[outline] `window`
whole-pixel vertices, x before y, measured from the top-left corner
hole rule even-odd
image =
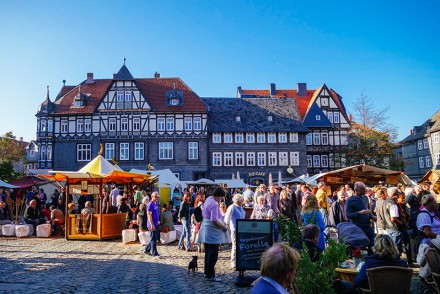
[[[123,102],[123,98],[124,92],[122,91],[118,91],[117,94],[117,102]]]
[[[320,133],[313,133],[313,144],[316,145],[320,145],[321,141],[320,143]]]
[[[113,143],[105,143],[105,159],[110,160],[115,156],[115,144]]]
[[[68,124],[67,120],[61,120],[61,133],[67,133],[68,131]]]
[[[436,153],[436,157],[435,155],[436,159],[436,165],[440,165],[440,153]]]
[[[312,163],[312,156],[311,155],[307,155],[307,167],[312,167],[313,166]]]
[[[322,145],[328,145],[328,133],[321,133],[321,139]]]
[[[224,155],[224,166],[232,166],[233,164],[233,153],[231,152],[225,152]]]
[[[91,119],[85,119],[85,132],[90,133],[91,131]]]
[[[440,136],[439,132],[435,133],[433,135],[433,142],[437,144],[440,142]]]
[[[157,130],[160,131],[165,131],[165,118],[161,117],[162,118],[158,118],[157,121]]]
[[[341,133],[341,136],[340,137],[341,141],[341,145],[348,145],[348,138],[346,133],[345,135],[342,131]]]
[[[242,133],[236,133],[235,136],[235,143],[244,143],[244,134]]]
[[[299,152],[290,152],[290,165],[295,166],[299,166]]]
[[[276,166],[277,164],[277,153],[275,152],[268,152],[268,165],[271,166]]]
[[[268,134],[268,143],[276,143],[276,134],[271,132],[269,133]]]
[[[264,152],[258,152],[257,154],[258,162],[258,166],[266,166],[266,153]]]
[[[135,147],[135,160],[144,160],[144,142],[136,142],[134,143]]]
[[[41,147],[40,156],[40,160],[42,161],[46,161],[46,146],[44,145],[42,146]]]
[[[213,143],[221,143],[221,134],[219,133],[213,133]]]
[[[334,112],[333,115],[333,122],[335,123],[339,123],[340,121],[339,113],[338,112]]]
[[[166,124],[167,122],[166,127],[167,131],[173,131],[174,129],[174,118],[170,117],[172,118],[168,117],[166,120]]]
[[[279,143],[287,143],[287,133],[281,132],[283,133],[279,133],[278,138]]]
[[[191,117],[185,117],[184,122],[184,124],[185,130],[189,131],[192,130],[193,126],[193,122]]]
[[[420,168],[424,168],[424,158],[423,157],[419,157],[419,166]]]
[[[241,122],[241,117],[240,116],[236,116],[236,122]]]
[[[269,122],[272,122],[273,120],[273,116],[271,115],[270,114],[267,118],[268,123]]]
[[[428,168],[432,167],[431,166],[431,157],[429,156],[425,156],[426,166]]]
[[[248,152],[246,153],[247,159],[247,166],[255,166],[255,153],[253,152]]]
[[[329,156],[329,164],[330,168],[334,168],[335,166],[334,154],[330,153]]]
[[[188,159],[191,160],[197,160],[198,158],[198,142],[188,142]]]
[[[120,143],[120,160],[129,160],[129,143]]]
[[[238,152],[236,153],[235,154],[235,165],[238,166],[244,166],[244,153],[242,152]]]
[[[288,166],[288,152],[279,152],[279,166]]]
[[[420,140],[418,142],[418,150],[424,149],[423,148],[423,142],[424,141]]]
[[[292,133],[289,133],[289,137],[290,143],[297,143],[298,141],[298,133],[294,132],[290,132]]]
[[[91,159],[91,144],[78,144],[77,147],[77,161],[90,161]]]
[[[159,159],[163,160],[164,159],[173,159],[173,143],[171,142],[160,142],[159,145]]]
[[[253,133],[246,133],[246,142],[249,143],[255,143],[255,134]]]
[[[327,116],[331,123],[333,123],[333,112],[329,112],[328,111]]]
[[[116,118],[110,118],[109,121],[109,131],[116,131]]]
[[[320,156],[318,155],[313,155],[313,166],[316,167],[320,167],[321,163],[320,165]]]
[[[48,146],[47,147],[47,161],[52,161],[52,146],[50,145]]]
[[[194,120],[194,130],[196,131],[200,131],[202,129],[201,118],[199,117],[195,117]]]
[[[309,132],[306,136],[306,145],[312,145],[312,134],[310,133]]]
[[[40,131],[44,132],[45,130],[46,132],[46,120],[41,120],[40,129]]]
[[[221,166],[222,164],[222,157],[220,152],[214,152],[213,155],[213,166]]]
[[[424,139],[423,140],[423,145],[424,149],[428,149],[429,148],[428,141],[426,138]]]
[[[133,131],[140,131],[140,118],[133,118]]]
[[[48,120],[47,125],[47,130],[50,132],[54,131],[53,130],[53,121],[52,120]]]
[[[125,101],[127,102],[131,102],[132,98],[132,93],[129,91],[125,91]]]
[[[225,133],[224,136],[224,143],[232,143],[233,141],[232,133]]]
[[[265,143],[266,139],[265,141],[265,133],[257,133],[257,143]]]
[[[322,155],[321,158],[321,166],[324,167],[328,167],[328,162],[329,164],[328,159],[328,155]]]
[[[122,118],[121,121],[121,131],[128,131],[128,118]]]
[[[320,115],[316,115],[316,120],[319,121],[321,120],[321,116]]]
[[[30,150],[30,155],[28,156],[32,157],[35,157],[35,151],[34,150]]]
[[[78,119],[77,122],[77,131],[78,133],[82,133],[84,130],[84,123],[83,119]]]

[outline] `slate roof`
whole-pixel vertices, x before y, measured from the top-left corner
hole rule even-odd
[[[413,134],[411,134],[401,141],[401,143],[404,143],[421,139],[425,138],[427,134],[435,131],[439,129],[440,129],[440,110],[437,111],[437,112],[421,125],[419,126],[414,126],[413,131],[414,129]]]
[[[298,109],[294,100],[289,98],[279,99],[281,98],[201,98],[209,110],[209,129],[213,132],[277,132],[281,131],[308,132],[309,130],[303,126],[300,120]],[[268,116],[272,114],[273,122],[268,122]],[[236,116],[240,116],[241,122],[236,122]]]
[[[36,115],[39,116],[44,116],[48,114],[53,112],[55,109],[56,108],[54,103],[50,100],[49,93],[49,87],[47,87],[47,95],[45,101],[40,104]]]
[[[134,80],[133,76],[132,75],[128,69],[125,65],[125,62],[124,64],[120,69],[116,75],[115,75],[113,79],[116,81],[130,80]]]
[[[332,128],[333,126],[329,119],[328,118],[324,113],[320,107],[315,103],[313,103],[306,115],[306,116],[303,121],[304,126],[309,127],[325,127]],[[320,120],[316,120],[316,115],[320,115]]]

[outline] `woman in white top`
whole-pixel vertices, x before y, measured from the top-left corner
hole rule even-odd
[[[229,227],[231,235],[231,244],[232,242],[231,251],[231,268],[235,268],[236,242],[236,236],[235,227],[237,219],[244,219],[246,212],[242,207],[244,200],[243,195],[238,193],[233,196],[233,204],[229,206],[227,210],[224,218],[225,222]]]

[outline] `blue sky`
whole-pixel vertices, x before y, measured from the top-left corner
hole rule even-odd
[[[46,85],[50,86],[50,95],[53,101],[65,78],[68,85],[76,85],[85,79],[87,72],[93,72],[96,78],[110,78],[120,68],[124,55],[127,59],[126,64],[134,77],[152,77],[156,70],[163,77],[180,77],[201,97],[235,97],[237,85],[247,89],[267,89],[272,81],[279,88],[296,88],[297,82],[306,82],[311,90],[325,84],[340,93],[349,112],[355,101],[363,92],[380,108],[390,107],[388,114],[391,122],[399,128],[399,139],[406,137],[413,126],[421,124],[440,108],[440,96],[436,87],[440,84],[440,24],[438,18],[440,5],[438,1],[251,1],[18,1],[0,1],[0,109],[1,113],[0,134],[10,131],[26,140],[35,139],[37,108],[46,96]]]

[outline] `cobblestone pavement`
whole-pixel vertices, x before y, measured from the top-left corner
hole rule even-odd
[[[123,244],[121,240],[99,241],[68,241],[62,238],[13,238],[1,236],[0,241],[0,293],[151,293],[249,293],[251,288],[240,288],[235,286],[235,282],[238,272],[230,268],[230,248],[225,248],[220,251],[215,273],[222,278],[222,282],[208,282],[203,277],[204,254],[200,253],[177,250],[176,243],[158,246],[159,257],[153,257],[143,254],[144,246],[138,244]],[[199,255],[198,270],[194,276],[187,273],[187,267],[192,255]],[[258,275],[257,271],[247,272],[247,275]]]

